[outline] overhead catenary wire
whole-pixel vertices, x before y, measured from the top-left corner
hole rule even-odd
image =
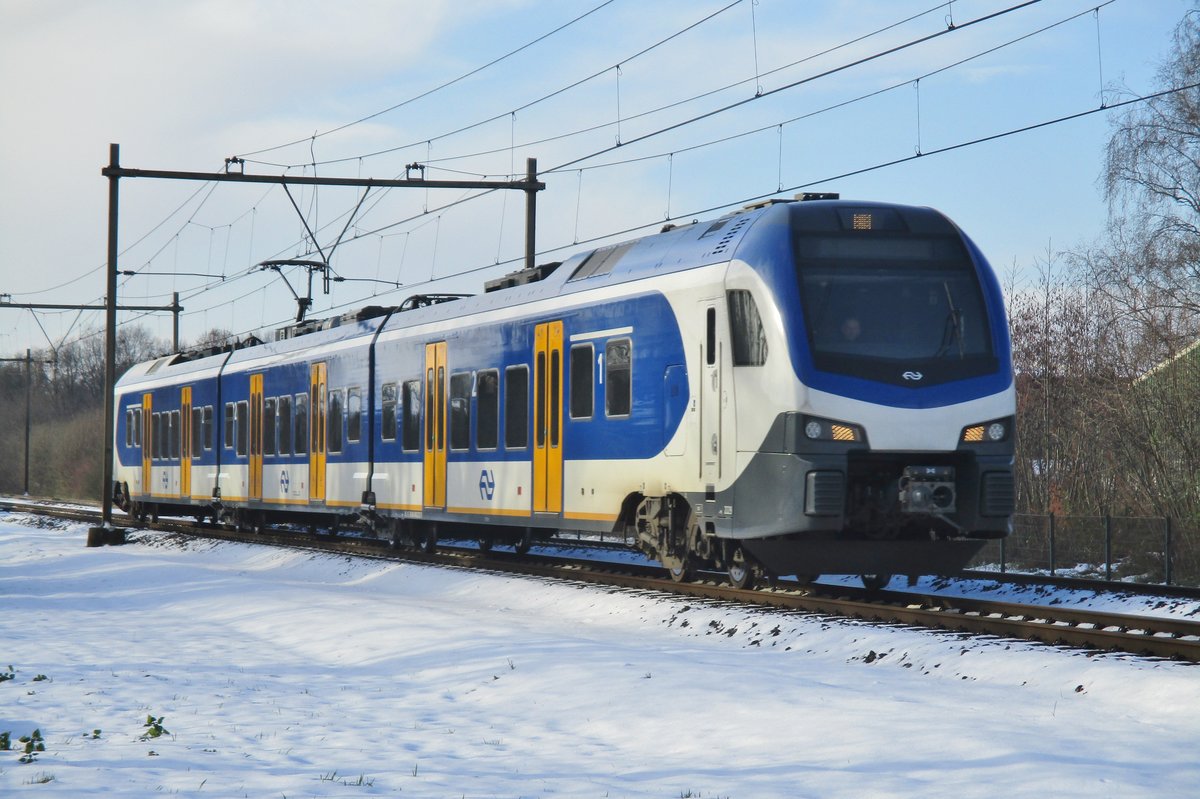
[[[243,153],[242,158],[286,148],[330,135],[377,118],[441,91],[504,61],[557,34],[612,4],[616,0],[605,1],[552,30],[484,64],[439,85],[393,105],[355,120],[305,138],[298,139],[287,143]]]
[[[509,110],[432,137],[425,138],[405,144],[356,155],[316,162],[319,166],[325,166],[345,163],[359,159],[372,158],[394,153],[455,136],[473,130],[534,107],[609,73],[621,66],[642,57],[728,11],[746,0],[734,0],[732,2],[658,41],[618,61],[573,82]],[[251,163],[274,167],[295,168],[299,164],[283,164],[254,160],[247,157],[253,153],[238,156]],[[308,139],[300,139],[296,144]]]
[[[1042,0],[1026,0],[1026,1],[956,26],[952,24],[945,29],[882,51],[877,52],[848,63],[776,88],[769,91],[705,113],[639,137],[625,144],[650,138],[664,132],[685,126],[738,107],[750,101],[813,82],[893,53],[927,42],[943,35],[1003,16],[1014,11],[1040,3]],[[442,211],[475,198],[489,195],[491,191],[485,191],[433,209],[424,206],[422,213],[395,221],[381,227],[370,228],[350,239],[377,234],[412,221],[427,213]],[[925,15],[947,4],[942,3],[924,11],[822,51],[822,53],[830,53]],[[737,4],[733,3],[678,32],[641,51],[633,57],[644,54]],[[564,169],[567,165],[580,163],[618,148],[618,144],[542,171],[544,175]],[[604,74],[608,70],[601,70],[593,73],[592,77]],[[811,56],[792,63],[799,64],[816,56]],[[542,98],[522,107],[527,107],[546,98]],[[613,123],[606,123],[598,127],[610,127]],[[321,164],[331,164],[337,161],[326,161]],[[402,149],[415,145],[405,145]]]
[[[918,85],[922,81],[982,58],[1093,13],[1117,0],[1107,0],[1096,7],[1085,10],[937,68],[872,91],[802,114],[743,131],[662,152],[585,166],[541,170],[541,174],[546,174],[603,169],[644,161],[660,159],[721,144],[788,125],[852,105],[913,84]]]

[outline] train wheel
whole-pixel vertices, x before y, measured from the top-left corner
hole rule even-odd
[[[690,558],[685,557],[676,565],[672,566],[668,566],[668,571],[673,582],[680,583],[687,582],[691,580],[694,574],[694,570],[692,562]]]
[[[533,533],[532,528],[524,528],[520,538],[516,541],[514,546],[515,552],[519,555],[525,555],[530,551],[533,540]]]
[[[886,587],[892,578],[892,574],[865,574],[860,576],[864,586],[869,591],[879,591]]]
[[[492,552],[492,547],[496,542],[496,537],[489,532],[479,536],[479,552]]]
[[[734,551],[728,566],[728,578],[732,586],[739,589],[754,588],[754,570],[752,566],[747,560],[740,545]]]
[[[388,542],[392,549],[403,549],[408,547],[408,530],[404,529],[404,523],[397,518],[393,518],[388,525],[388,529],[391,534],[389,537]]]
[[[421,550],[427,553],[431,553],[436,552],[437,548],[438,535],[436,524],[429,524],[426,528],[420,544]]]

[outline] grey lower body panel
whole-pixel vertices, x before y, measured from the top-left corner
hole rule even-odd
[[[937,541],[888,541],[784,538],[744,539],[741,544],[755,559],[771,572],[778,575],[875,574],[951,575],[961,572],[987,542],[976,539],[957,539]]]

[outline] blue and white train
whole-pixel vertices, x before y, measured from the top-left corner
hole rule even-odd
[[[187,515],[251,527],[282,521],[324,526],[352,520],[395,542],[428,545],[450,533],[519,545],[562,529],[624,534],[681,580],[697,569],[726,570],[738,586],[764,575],[946,573],[958,570],[990,539],[1008,534],[1013,508],[1014,385],[1002,295],[993,271],[974,243],[946,217],[931,208],[819,199],[770,202],[510,275],[479,296],[428,296],[281,333],[279,340],[199,355],[172,355],[132,367],[118,382],[114,499],[131,513]]]

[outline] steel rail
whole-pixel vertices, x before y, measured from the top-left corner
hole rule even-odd
[[[483,552],[473,549],[443,547],[439,552],[391,548],[388,543],[374,538],[272,529],[257,534],[162,520],[141,525],[150,530],[218,540],[253,543],[454,568],[475,569],[507,574],[555,579],[686,596],[733,605],[771,607],[797,612],[1011,639],[1032,640],[1054,645],[1200,662],[1200,621],[1166,618],[893,591],[872,592],[847,586],[811,585],[803,588],[735,589],[716,578],[677,583],[664,576],[662,567],[556,556],[521,556],[502,551]],[[77,508],[59,508],[0,501],[0,508],[87,522],[93,522],[98,514]]]

